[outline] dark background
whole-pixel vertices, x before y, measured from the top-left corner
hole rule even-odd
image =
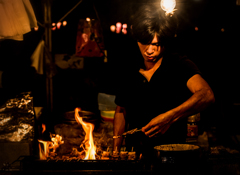
[[[240,115],[240,86],[238,82],[240,73],[238,59],[240,58],[239,49],[239,28],[240,6],[237,6],[235,0],[177,0],[176,11],[174,15],[177,15],[179,19],[179,29],[173,46],[178,50],[186,54],[195,62],[214,91],[217,103],[203,113],[207,119],[205,122],[206,127],[213,127],[217,126],[222,133],[239,133],[239,125],[237,120]],[[58,74],[54,78],[55,83],[54,88],[54,98],[55,108],[63,107],[62,110],[72,110],[74,105],[78,105],[77,101],[82,97],[86,98],[91,95],[100,92],[115,94],[116,84],[117,83],[116,76],[120,73],[124,73],[125,68],[129,68],[134,65],[137,51],[136,44],[130,39],[129,35],[118,34],[110,32],[110,25],[115,25],[117,22],[128,23],[129,17],[131,13],[131,8],[141,3],[153,2],[144,0],[83,0],[81,4],[66,17],[67,25],[58,30],[52,31],[52,54],[67,54],[71,55],[75,53],[77,26],[79,19],[89,18],[100,20],[103,33],[105,47],[108,53],[108,62],[104,63],[102,58],[86,58],[86,65],[91,65],[83,71],[69,70],[66,71],[58,70]],[[14,60],[12,62],[21,65],[18,58],[28,59],[33,52],[40,40],[44,38],[44,29],[40,26],[39,31],[33,31],[24,35],[24,41],[19,43],[0,43],[1,55],[1,60]],[[56,22],[64,16],[79,0],[51,0],[52,8],[52,22]],[[43,24],[44,20],[43,0],[39,1],[31,0],[38,21]],[[43,93],[44,89],[43,82],[40,86],[38,80],[37,87],[37,100],[40,105],[45,105],[44,97]],[[87,102],[94,102],[93,110],[97,108],[96,104],[97,100],[95,94]],[[81,91],[76,98],[72,97],[76,91]],[[66,97],[69,91],[71,91],[71,97]],[[76,78],[78,79],[77,84],[73,83]],[[196,25],[198,28],[197,32],[195,29]]]

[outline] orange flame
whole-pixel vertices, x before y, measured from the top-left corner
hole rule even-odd
[[[39,154],[40,160],[46,160],[49,155],[49,141],[46,141],[38,140],[39,144]],[[43,145],[43,150],[42,148],[40,143],[44,144]]]
[[[62,137],[61,136],[57,134],[56,136],[53,134],[51,134],[50,137],[51,137],[51,141],[48,141],[38,140],[39,144],[39,154],[40,160],[45,160],[51,155],[56,155],[56,150],[60,145],[64,143],[64,141],[62,141]],[[42,124],[42,133],[44,133],[46,129],[46,125],[44,124]],[[43,149],[41,145],[41,143],[43,145]]]
[[[39,154],[40,160],[45,160],[51,155],[56,155],[56,150],[60,145],[64,143],[64,141],[62,141],[62,137],[61,136],[57,134],[56,136],[52,135],[51,136],[52,143],[51,141],[48,141],[38,140],[39,144]],[[43,147],[42,149],[40,142],[41,144],[42,142]]]
[[[46,129],[46,125],[44,124],[42,124],[42,132],[43,134]]]
[[[62,140],[62,136],[61,136],[57,134],[54,138],[54,135],[51,135],[51,139],[52,141],[50,146],[49,144],[49,149],[53,149],[53,151],[51,151],[55,153],[57,148],[62,144],[65,142],[63,141]]]
[[[90,159],[96,159],[95,155],[96,153],[96,146],[94,145],[93,136],[94,125],[90,123],[84,122],[83,121],[82,117],[80,117],[79,112],[80,111],[82,110],[80,108],[76,108],[75,111],[75,118],[78,123],[81,124],[86,134],[85,137],[84,141],[86,150],[85,151],[85,158],[84,158],[85,160]]]

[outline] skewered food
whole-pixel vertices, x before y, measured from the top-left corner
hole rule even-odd
[[[128,160],[135,160],[136,158],[136,152],[128,152]]]
[[[132,134],[136,132],[143,131],[140,129],[136,128],[134,129],[133,129],[123,133],[122,135],[113,136],[114,139],[124,136],[129,135],[127,134]]]
[[[120,154],[120,158],[122,159],[126,159],[128,156],[128,151],[121,151]]]
[[[117,147],[116,148],[113,152],[112,157],[114,158],[118,158],[119,157],[119,153]]]
[[[110,152],[108,151],[103,151],[101,159],[104,160],[108,160],[110,156]]]
[[[119,152],[117,151],[113,151],[112,157],[116,158],[119,157]]]

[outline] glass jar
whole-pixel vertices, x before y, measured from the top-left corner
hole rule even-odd
[[[187,137],[186,141],[189,142],[197,142],[198,136],[198,123],[200,120],[200,113],[196,113],[198,114],[195,114],[191,116],[188,117],[187,122]]]

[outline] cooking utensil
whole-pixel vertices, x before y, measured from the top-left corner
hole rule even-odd
[[[154,149],[154,150],[156,158],[160,158],[161,159],[163,163],[168,163],[187,162],[193,162],[198,161],[201,156],[201,150],[199,146],[198,145],[186,144],[168,144],[164,145],[155,146]]]
[[[133,129],[123,133],[123,134],[117,136],[113,136],[113,138],[119,138],[123,136],[127,136],[127,135],[136,133],[137,132],[142,131],[142,129],[134,128],[136,129]]]

